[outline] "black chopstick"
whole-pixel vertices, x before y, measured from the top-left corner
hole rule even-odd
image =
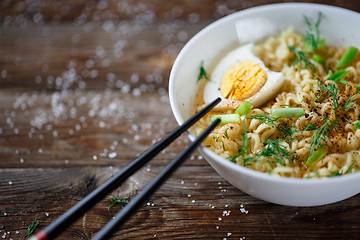
[[[216,119],[208,128],[203,131],[201,135],[184,150],[157,175],[139,194],[135,196],[133,200],[129,203],[110,221],[96,234],[92,240],[104,240],[109,239],[112,235],[121,225],[125,223],[128,218],[135,213],[135,212],[149,196],[150,197],[167,179],[188,157],[208,135],[220,122],[220,119]]]
[[[115,189],[131,175],[143,166],[184,132],[207,113],[222,100],[218,98],[194,115],[180,126],[179,126],[168,135],[158,142],[134,160],[124,168],[88,195],[53,222],[33,236],[30,240],[46,240],[53,239],[72,223],[75,221],[98,202]]]

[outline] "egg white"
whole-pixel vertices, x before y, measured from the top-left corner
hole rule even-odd
[[[261,59],[256,56],[253,52],[254,43],[248,43],[237,48],[228,53],[219,63],[211,74],[211,78],[205,86],[203,96],[205,104],[208,104],[212,101],[218,97],[222,98],[223,100],[218,107],[224,107],[235,108],[240,105],[244,101],[248,101],[252,103],[254,107],[258,107],[262,105],[268,101],[273,98],[280,88],[283,82],[284,78],[283,74],[279,72],[274,72],[267,68]],[[267,72],[268,77],[266,82],[262,88],[256,93],[250,97],[246,99],[241,100],[237,100],[225,99],[220,90],[220,84],[223,76],[228,69],[232,66],[239,62],[246,61],[248,60],[260,65],[259,66]]]

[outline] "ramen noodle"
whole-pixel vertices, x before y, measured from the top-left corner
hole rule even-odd
[[[293,46],[305,53],[304,36],[298,33],[295,29],[290,27],[279,34],[268,38],[254,45],[254,52],[270,70],[283,73],[284,79],[280,89],[272,99],[265,104],[252,109],[245,115],[240,116],[241,122],[230,122],[218,126],[202,144],[209,149],[228,160],[245,167],[265,173],[288,177],[305,178],[336,176],[355,172],[360,170],[360,125],[359,121],[360,109],[360,94],[358,98],[358,84],[360,84],[360,58],[358,53],[349,66],[345,67],[346,74],[341,81],[328,80],[329,76],[337,72],[336,66],[347,49],[327,45],[317,48],[315,54],[323,58],[324,62],[320,63],[310,59],[306,68],[304,64],[294,64],[297,54],[288,47]],[[195,135],[199,135],[210,123],[212,115],[220,115],[233,114],[236,108],[215,108],[193,126],[192,130]],[[271,115],[271,110],[280,108],[303,108],[305,115],[298,117],[276,118]],[[200,87],[199,95],[195,105],[196,111],[202,108],[205,104],[202,97],[204,87]],[[201,84],[206,85],[208,80],[202,80]],[[308,163],[317,158],[316,162]]]

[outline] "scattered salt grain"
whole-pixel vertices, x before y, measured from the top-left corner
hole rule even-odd
[[[139,75],[136,73],[135,73],[131,75],[130,79],[131,83],[138,83],[139,79]]]
[[[95,154],[93,157],[93,160],[97,160],[98,158]]]
[[[248,209],[247,211],[241,203],[240,208],[241,213],[249,214],[248,213]]]
[[[112,152],[108,154],[108,157],[110,158],[114,158],[118,155],[117,154],[116,152]]]
[[[231,212],[232,211],[228,211],[224,210],[222,216],[229,216]]]
[[[99,122],[99,127],[101,128],[105,128],[106,126],[106,124],[102,121]]]
[[[138,88],[134,88],[132,91],[132,95],[135,97],[137,97],[141,96],[141,90]]]
[[[1,76],[3,79],[7,77],[7,70],[2,70],[1,75]]]

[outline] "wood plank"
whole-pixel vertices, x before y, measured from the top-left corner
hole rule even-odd
[[[0,101],[5,104],[0,107],[0,111],[8,113],[0,116],[1,139],[0,155],[2,159],[0,166],[5,167],[29,167],[33,166],[46,167],[53,166],[94,165],[125,164],[118,161],[127,163],[174,129],[177,125],[172,115],[167,96],[165,92],[146,92],[139,96],[131,94],[123,94],[117,91],[96,91],[92,92],[81,92],[76,94],[70,93],[64,95],[56,93],[23,93],[21,102],[18,95],[7,92],[0,93]],[[184,146],[189,142],[188,138],[184,135],[163,152],[172,157],[179,153]],[[80,106],[70,106],[78,99],[82,99]],[[8,106],[14,106],[13,110],[8,111]],[[25,111],[17,105],[25,106]],[[31,103],[27,102],[31,99]]]
[[[359,195],[336,204],[318,207],[286,207],[267,203],[253,198],[237,190],[215,173],[209,165],[195,166],[188,165],[189,159],[141,208],[117,233],[114,238],[125,239],[131,238],[142,239],[154,239],[163,238],[178,239],[191,238],[196,239],[227,238],[283,239],[296,238],[314,239],[312,238],[327,239],[330,235],[334,238],[356,238],[360,232],[358,215],[360,211]],[[70,207],[117,171],[120,168],[96,167],[70,167],[55,169],[51,168],[37,169],[3,169],[0,176],[0,203],[3,207],[0,217],[7,220],[1,223],[2,232],[10,232],[10,236],[25,236],[27,231],[26,227],[36,216],[41,222],[40,228],[47,225],[66,209]],[[58,239],[88,239],[121,208],[115,207],[109,211],[107,209],[108,203],[104,200],[73,225]],[[130,198],[139,191],[159,172],[161,167],[151,167],[151,171],[144,169],[133,176],[112,194],[119,194]],[[16,229],[12,226],[24,226]]]
[[[70,24],[63,24],[54,28],[50,25],[46,25],[40,28],[36,27],[29,27],[25,29],[21,27],[14,27],[0,30],[0,45],[0,63],[2,70],[6,72],[5,77],[0,78],[1,88],[32,88],[54,90],[79,89],[109,88],[118,89],[125,84],[130,83],[134,88],[146,84],[152,88],[167,87],[169,73],[176,56],[185,43],[196,33],[211,21],[205,20],[197,23],[186,25],[182,22],[178,23],[159,22],[155,24],[149,23],[144,26],[130,22],[121,22],[117,24],[115,30],[109,32],[99,23],[91,24],[91,31],[81,26]],[[177,36],[179,31],[184,37],[179,40]],[[42,51],[45,46],[46,51]]]

